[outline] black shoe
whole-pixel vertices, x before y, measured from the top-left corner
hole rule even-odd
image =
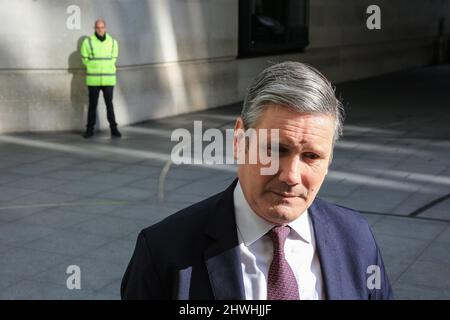
[[[111,136],[114,138],[118,138],[122,137],[122,135],[117,128],[118,127],[111,127]]]
[[[93,129],[89,128],[88,128],[82,136],[87,139],[87,138],[91,138],[94,134]]]

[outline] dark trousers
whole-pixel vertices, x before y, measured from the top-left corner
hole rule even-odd
[[[110,127],[116,126],[115,117],[113,106],[113,92],[114,86],[88,86],[89,96],[89,103],[88,114],[87,127],[94,128],[96,121],[96,113],[98,102],[99,94],[102,90],[107,112],[107,117]]]

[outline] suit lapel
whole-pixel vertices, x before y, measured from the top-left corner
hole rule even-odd
[[[309,208],[314,229],[316,244],[316,248],[318,253],[326,295],[326,299],[330,299],[335,300],[344,299],[344,292],[343,292],[341,272],[342,268],[341,258],[334,245],[338,238],[336,233],[330,225],[329,220],[328,213],[321,208],[317,199]]]
[[[205,229],[205,235],[209,241],[204,253],[205,262],[214,296],[214,299],[221,300],[235,299],[240,300],[245,298],[244,287],[242,277],[242,273],[236,224],[234,209],[233,192],[237,182],[237,178],[223,193],[222,196],[212,208],[211,220]]]
[[[238,243],[237,231],[235,219],[233,196],[233,192],[237,182],[237,178],[224,192],[222,196],[214,206],[215,214],[211,214],[211,219],[205,230],[205,235],[208,239],[209,243],[206,248],[204,254],[205,262],[214,296],[214,299],[221,300],[240,300],[245,299],[243,280]]]
[[[242,272],[240,264],[239,251],[236,247],[210,257],[205,255],[206,264],[215,300],[243,300],[245,297],[242,278]]]

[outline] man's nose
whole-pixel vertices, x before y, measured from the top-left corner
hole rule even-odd
[[[279,180],[289,185],[295,185],[301,183],[301,161],[298,156],[293,156],[286,159],[282,159],[285,161],[280,161],[280,169]]]

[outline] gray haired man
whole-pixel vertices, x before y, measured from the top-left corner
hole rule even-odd
[[[342,108],[329,81],[313,67],[297,62],[286,62],[271,66],[258,75],[248,91],[241,115],[236,121],[234,145],[236,158],[244,140],[239,138],[238,132],[249,129],[271,131],[276,129],[278,133],[278,149],[268,145],[267,150],[279,163],[277,172],[268,175],[260,174],[267,163],[238,163],[237,179],[224,191],[185,209],[144,230],[139,234],[135,250],[122,281],[121,293],[123,299],[290,299],[391,299],[393,296],[380,251],[366,220],[353,210],[329,203],[316,197],[328,171],[334,144],[342,132]],[[247,154],[252,148],[243,147]]]

